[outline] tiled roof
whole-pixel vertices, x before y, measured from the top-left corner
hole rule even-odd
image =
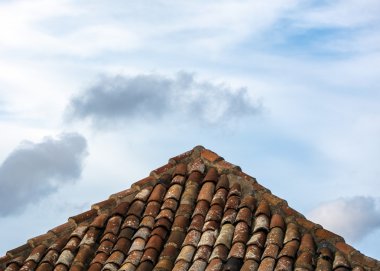
[[[45,234],[28,240],[25,245],[9,251],[0,260],[0,270],[74,271],[87,270],[95,271],[106,270],[155,270],[159,271],[174,270],[242,270],[277,271],[296,270],[300,271],[315,270],[380,270],[380,262],[365,256],[346,243],[343,238],[310,221],[289,206],[286,201],[277,197],[251,177],[210,150],[197,146],[192,150],[170,159],[167,164],[151,172],[150,176],[133,184],[131,188],[112,195],[106,200],[93,205],[90,210],[69,218],[68,222],[50,230]]]

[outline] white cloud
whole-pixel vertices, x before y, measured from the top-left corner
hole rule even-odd
[[[144,74],[131,77],[118,76],[114,77],[105,77],[95,84],[86,89],[83,94],[77,96],[72,99],[68,108],[68,119],[91,119],[93,123],[100,123],[104,126],[116,123],[121,121],[140,120],[150,123],[166,117],[178,119],[182,121],[191,120],[212,124],[225,123],[230,120],[238,120],[259,113],[261,106],[250,101],[246,88],[232,89],[224,84],[217,84],[205,81],[199,81],[191,74],[183,72],[177,74],[174,78],[170,78],[155,74],[145,75]]]
[[[370,234],[380,227],[380,206],[375,203],[379,203],[379,199],[369,197],[358,196],[350,198],[342,198],[332,201],[324,203],[312,210],[309,215],[310,219],[315,222],[321,224],[325,228],[341,235],[350,242],[356,242],[362,240],[365,236]]]
[[[0,195],[1,200],[6,203],[0,205],[0,216],[9,215],[17,213],[24,209],[30,203],[39,201],[42,197],[50,194],[54,192],[63,184],[73,182],[80,177],[82,169],[82,160],[86,154],[87,144],[85,139],[80,134],[62,134],[56,139],[45,137],[41,143],[34,143],[26,141],[9,154],[0,166],[0,182],[1,186]]]

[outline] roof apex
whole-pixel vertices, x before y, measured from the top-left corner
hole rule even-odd
[[[30,239],[23,245],[7,252],[5,256],[0,258],[0,270],[6,266],[13,264],[19,268],[29,260],[34,258],[33,253],[54,249],[59,254],[68,241],[78,229],[83,230],[83,234],[76,235],[81,242],[77,246],[95,243],[98,244],[92,250],[105,238],[95,241],[91,239],[85,239],[85,232],[92,228],[96,231],[102,231],[106,232],[109,227],[117,227],[109,224],[112,218],[117,217],[113,223],[127,225],[125,229],[137,230],[143,222],[133,218],[128,222],[123,221],[125,217],[121,215],[123,211],[139,219],[143,211],[153,212],[154,208],[160,208],[165,211],[180,205],[177,211],[167,211],[167,214],[160,214],[152,221],[146,221],[146,228],[153,227],[156,220],[163,215],[167,221],[159,227],[171,227],[171,223],[181,223],[170,221],[183,213],[185,219],[195,220],[196,215],[190,212],[207,212],[207,209],[190,209],[191,205],[187,206],[180,204],[184,197],[195,204],[193,200],[204,201],[203,205],[210,206],[209,212],[220,212],[216,206],[223,204],[227,206],[234,206],[237,217],[246,223],[248,228],[252,227],[252,234],[263,230],[271,233],[273,229],[281,230],[285,235],[285,240],[295,237],[294,232],[287,233],[286,225],[291,225],[288,229],[296,227],[296,231],[304,237],[311,237],[312,241],[300,240],[302,248],[304,242],[314,242],[318,252],[322,247],[326,247],[333,253],[337,253],[335,265],[339,265],[344,258],[352,267],[359,266],[367,270],[380,270],[380,262],[364,255],[346,243],[342,237],[325,229],[320,225],[308,220],[300,213],[288,206],[286,201],[272,194],[270,190],[259,184],[256,179],[243,172],[240,167],[226,161],[216,153],[199,145],[188,151],[169,159],[168,163],[154,170],[146,177],[132,184],[130,188],[113,194],[106,200],[93,204],[90,210],[70,217],[67,222],[52,229],[46,233]],[[231,218],[223,218],[222,222],[212,223],[213,219],[223,214],[214,213],[205,215],[204,229],[211,228]],[[250,212],[250,216],[265,216],[259,226],[253,225],[255,219],[249,220],[244,212]],[[185,196],[187,185],[204,189],[205,191],[199,191],[199,197],[191,188]],[[203,181],[191,180],[191,172],[196,172]],[[147,198],[154,193],[158,201],[148,208],[152,198]],[[229,194],[223,194],[226,186],[226,180],[231,189]],[[216,185],[218,176],[222,179],[223,185]],[[245,204],[233,203],[233,197],[240,202],[240,198]],[[110,233],[116,231],[109,228]],[[226,216],[228,208],[224,210]],[[160,207],[161,202],[166,203]],[[138,204],[134,202],[142,202]],[[157,207],[153,207],[156,203]]]

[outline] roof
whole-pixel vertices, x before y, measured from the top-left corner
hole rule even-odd
[[[149,176],[135,183],[128,189],[112,195],[106,200],[95,204],[86,212],[70,217],[67,222],[39,236],[29,239],[26,244],[7,252],[0,260],[0,270],[75,271],[86,270],[96,271],[105,270],[155,270],[159,271],[174,270],[257,270],[261,271],[274,270],[297,270],[301,271],[312,270],[380,270],[380,262],[364,255],[346,243],[343,238],[306,219],[303,215],[288,206],[286,201],[274,195],[250,176],[215,153],[200,146],[170,159],[167,164],[151,172]]]

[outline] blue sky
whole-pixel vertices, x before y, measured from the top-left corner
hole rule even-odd
[[[369,256],[380,258],[377,241],[380,237],[380,173],[378,163],[380,159],[380,69],[380,3],[374,0],[318,1],[193,1],[189,2],[157,1],[58,1],[29,0],[25,1],[0,1],[0,181],[1,185],[0,232],[0,254],[25,242],[28,238],[41,234],[113,193],[125,189],[173,156],[201,144],[237,165],[309,218],[344,236],[346,241]]]

